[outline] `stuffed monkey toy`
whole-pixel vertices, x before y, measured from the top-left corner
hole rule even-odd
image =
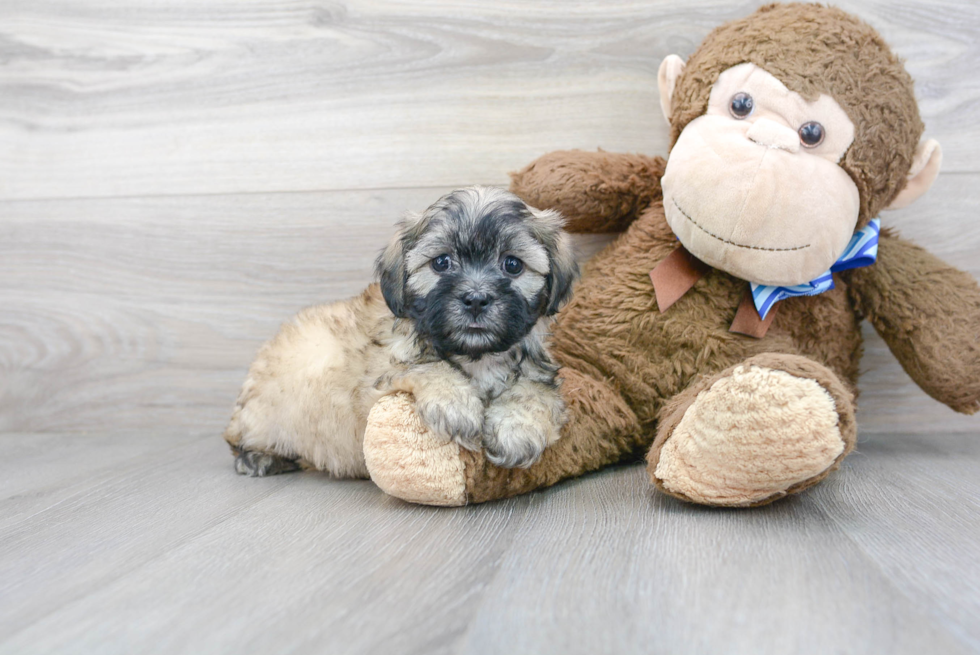
[[[624,460],[646,455],[651,482],[671,496],[706,505],[755,507],[811,487],[832,472],[856,445],[855,400],[861,350],[860,321],[868,319],[912,378],[928,394],[957,411],[971,414],[980,408],[980,290],[972,278],[889,231],[880,211],[907,206],[926,191],[938,175],[942,153],[936,141],[921,139],[923,131],[909,75],[875,30],[844,11],[813,4],[771,5],[714,30],[686,63],[670,55],[658,71],[662,108],[671,126],[670,158],[573,151],[549,153],[513,176],[512,190],[533,206],[561,211],[575,232],[625,232],[588,263],[574,297],[554,323],[552,353],[561,366],[569,419],[560,439],[530,468],[498,469],[481,454],[433,439],[414,416],[409,396],[386,396],[371,412],[364,449],[371,476],[387,492],[415,502],[448,505],[482,502],[528,492]]]

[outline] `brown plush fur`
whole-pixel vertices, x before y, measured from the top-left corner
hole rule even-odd
[[[852,271],[852,300],[857,311],[869,320],[888,345],[910,377],[929,395],[959,412],[972,414],[980,410],[980,297],[977,292],[977,283],[971,276],[948,265],[918,246],[895,238],[883,238],[879,246],[878,262],[874,267]]]
[[[860,321],[867,316],[913,379],[935,398],[964,413],[980,410],[980,289],[973,279],[885,230],[881,236],[877,265],[835,275],[836,288],[821,295],[782,300],[767,335],[757,340],[728,331],[748,283],[718,270],[712,270],[666,312],[659,312],[649,272],[678,246],[665,220],[660,181],[666,162],[659,158],[574,151],[550,153],[513,176],[512,190],[533,206],[558,209],[569,217],[572,231],[608,232],[629,225],[628,230],[587,265],[573,301],[560,313],[553,330],[553,355],[565,367],[563,393],[571,415],[560,440],[530,469],[508,470],[492,467],[480,453],[463,453],[468,501],[477,502],[519,494],[644,453],[648,447],[652,472],[663,444],[700,391],[738,364],[753,363],[816,381],[834,400],[844,450],[831,467],[772,496],[747,504],[759,504],[801,490],[824,478],[854,446],[856,432],[853,409],[861,350]],[[756,63],[808,99],[825,92],[835,98],[856,126],[855,140],[840,163],[857,185],[861,200],[859,228],[890,203],[904,185],[922,128],[909,76],[875,30],[838,9],[796,4],[767,6],[751,16],[716,29],[692,57],[677,83],[672,100],[672,140],[676,140],[684,126],[705,111],[711,87],[721,72],[742,62]]]
[[[748,361],[816,379],[837,401],[847,448],[831,469],[757,505],[803,489],[822,480],[853,447],[856,430],[852,407],[862,346],[859,325],[864,314],[872,321],[907,371],[927,392],[958,411],[972,413],[980,407],[980,290],[972,278],[885,231],[882,235],[878,264],[835,276],[836,288],[819,296],[795,298],[781,303],[769,332],[763,339],[751,339],[728,331],[747,282],[713,269],[666,313],[659,313],[648,272],[677,246],[659,203],[655,203],[616,241],[588,263],[574,299],[559,315],[553,327],[553,355],[563,366],[563,391],[570,417],[560,440],[531,469],[499,469],[486,462],[481,453],[463,452],[469,502],[480,502],[520,494],[627,459],[640,457],[654,441],[660,420],[668,421],[658,432],[667,437],[680,409],[705,385],[736,364]],[[568,189],[570,198],[583,191]],[[655,467],[657,447],[650,454]],[[796,355],[788,366],[785,355]],[[540,198],[526,197],[532,204]]]
[[[671,119],[671,144],[675,142],[686,125],[706,111],[711,87],[723,71],[741,63],[753,63],[767,70],[792,90],[811,100],[823,93],[831,95],[846,112],[856,128],[854,143],[840,163],[858,187],[861,199],[860,228],[877,215],[902,190],[917,145],[924,129],[915,100],[912,79],[875,29],[843,11],[814,4],[769,4],[746,18],[729,22],[713,31],[690,58],[673,91]]]
[[[538,463],[527,469],[508,469],[495,467],[487,461],[482,452],[461,451],[460,456],[465,465],[467,502],[476,503],[522,494],[615,463],[636,452],[644,445],[641,427],[634,413],[620,395],[608,383],[567,367],[563,372],[562,394],[565,399],[570,420],[562,430],[562,438],[555,444],[546,449]]]
[[[568,406],[569,420],[558,443],[547,450],[539,463],[527,470],[498,469],[486,463],[481,453],[464,453],[470,503],[518,494],[625,459],[641,457],[654,440],[658,420],[667,402],[701,377],[713,375],[757,355],[766,353],[803,354],[836,374],[847,393],[855,396],[861,344],[858,318],[849,300],[847,276],[838,276],[836,289],[818,296],[798,298],[783,303],[764,339],[751,339],[728,331],[747,283],[718,270],[712,270],[664,314],[658,310],[649,272],[678,245],[666,222],[661,203],[655,203],[627,231],[589,262],[572,301],[559,315],[553,327],[552,354],[564,367],[563,395]]]
[[[663,198],[660,180],[664,172],[665,162],[662,158],[639,155],[607,154],[600,150],[598,154],[575,151],[550,153],[541,157],[519,173],[512,174],[511,190],[520,197],[535,197],[541,205],[558,210],[566,220],[566,229],[573,232],[607,233],[623,231],[653,202]],[[586,197],[581,194],[565,195],[564,190],[581,188],[582,183],[593,184]]]

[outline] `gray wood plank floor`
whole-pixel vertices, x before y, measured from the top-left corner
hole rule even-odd
[[[314,473],[255,480],[234,475],[226,448],[210,435],[120,435],[74,450],[78,435],[46,435],[45,449],[67,449],[77,468],[52,476],[56,463],[39,464],[36,475],[6,482],[0,552],[0,652],[74,652],[617,653],[633,652],[858,653],[966,653],[980,650],[977,517],[980,506],[980,444],[975,435],[878,435],[864,439],[838,475],[807,495],[752,512],[694,508],[650,491],[641,466],[620,467],[510,501],[452,510],[415,507],[386,496],[368,481],[335,481]],[[22,454],[26,435],[0,436],[2,450]]]
[[[369,482],[334,480],[308,473],[255,480],[236,477],[220,434],[254,350],[300,307],[353,295],[369,281],[373,258],[402,212],[422,208],[453,186],[507,183],[507,173],[553,149],[575,148],[664,154],[668,139],[656,96],[656,68],[667,53],[690,54],[710,28],[761,5],[758,0],[539,0],[445,0],[413,3],[396,0],[5,0],[0,3],[0,453],[0,653],[979,653],[980,637],[980,418],[958,416],[921,393],[870,329],[861,382],[859,449],[830,480],[800,497],[750,512],[691,507],[652,492],[640,466],[622,466],[510,501],[452,510],[415,507],[387,497]],[[915,76],[927,132],[945,146],[944,170],[931,193],[910,208],[882,216],[884,222],[961,268],[980,277],[980,75],[980,5],[970,0],[848,0],[836,3],[875,24]],[[584,259],[609,239],[585,235],[577,241]]]

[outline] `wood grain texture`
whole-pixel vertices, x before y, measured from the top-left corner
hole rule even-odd
[[[615,468],[513,500],[449,511],[404,505],[364,481],[338,481],[307,473],[259,480],[236,477],[220,434],[255,349],[300,307],[354,295],[370,280],[372,260],[404,211],[423,208],[449,188],[474,183],[507,184],[506,173],[553,149],[578,148],[663,154],[668,142],[654,83],[660,59],[671,52],[687,55],[713,26],[751,11],[760,1],[441,0],[437,2],[281,0],[7,0],[0,4],[0,453],[0,653],[498,653],[677,653],[980,652],[980,529],[980,429],[976,418],[955,415],[916,388],[871,330],[862,367],[859,446],[838,474],[799,498],[749,512],[702,509],[654,493],[641,467]],[[980,138],[980,6],[968,0],[837,2],[873,23],[909,63],[930,135],[944,144],[945,168],[933,191],[917,204],[882,219],[948,261],[980,277],[980,167],[974,151]],[[585,258],[609,237],[579,238]]]
[[[864,441],[838,474],[803,496],[752,511],[700,509],[653,492],[641,466],[615,468],[518,499],[452,510],[411,506],[387,497],[368,481],[334,481],[318,474],[295,474],[269,479],[245,479],[234,475],[226,448],[215,439],[198,440],[166,453],[154,450],[166,439],[122,433],[92,444],[92,453],[106,456],[137,441],[152,455],[92,468],[88,487],[69,476],[55,497],[25,520],[0,531],[0,653],[234,653],[531,653],[968,653],[980,651],[980,629],[974,619],[980,606],[980,535],[975,519],[980,501],[980,441],[972,436],[881,435]],[[19,447],[21,436],[0,437],[0,448]],[[51,435],[50,446],[78,438]]]
[[[58,483],[40,498],[34,494],[5,499],[5,516],[0,543],[0,595],[7,603],[16,598],[22,602],[7,604],[0,613],[0,634],[8,635],[57,608],[134,569],[212,525],[216,525],[289,481],[273,478],[266,484],[242,486],[236,475],[220,476],[205,473],[212,468],[199,454],[203,452],[219,452],[229,460],[228,448],[215,439],[200,439],[190,446],[177,440],[172,448],[107,467],[96,467],[82,480],[47,478],[47,484]],[[95,443],[89,446],[98,453],[103,449]],[[30,512],[21,511],[25,504]]]
[[[460,652],[767,653],[970,652],[941,618],[919,612],[915,599],[902,595],[866,554],[850,540],[849,535],[806,500],[798,498],[753,512],[695,508],[652,492],[642,470],[630,469],[609,475],[580,480],[536,508],[536,516],[518,534]],[[973,555],[977,550],[960,538],[954,547]],[[499,629],[520,624],[521,630]]]
[[[270,2],[180,0],[163,4],[150,0],[9,0],[0,5],[0,35],[4,63],[0,71],[0,198],[39,198],[451,186],[474,183],[507,183],[506,173],[553,149],[576,148],[665,153],[667,132],[655,93],[658,64],[669,53],[689,55],[710,29],[761,4],[758,0],[676,2],[557,0],[538,2],[451,0],[436,2],[283,0]],[[974,152],[980,139],[980,41],[980,7],[968,0],[851,1],[836,3],[873,23],[905,59],[916,80],[928,132],[945,144],[947,171],[980,172]]]
[[[0,652],[227,652],[246,645],[248,652],[436,652],[463,633],[476,606],[473,601],[494,571],[516,525],[511,515],[527,507],[528,499],[456,513],[407,505],[384,495],[368,481],[330,481],[324,475],[306,474],[256,480],[235,475],[226,446],[214,439],[132,466],[103,472],[98,489],[72,493],[72,502],[57,502],[0,536]]]
[[[25,202],[0,205],[0,400],[0,431],[70,431],[136,429],[176,426],[219,433],[227,420],[245,372],[259,345],[302,306],[353,296],[372,280],[373,259],[394,231],[393,224],[405,211],[424,209],[448,188],[393,191]],[[576,240],[584,258],[610,237],[584,236]]]
[[[246,370],[259,345],[274,334],[279,324],[306,305],[353,296],[370,281],[373,258],[392,233],[394,221],[407,210],[424,208],[447,189],[400,190],[6,202],[0,205],[0,358],[0,431],[76,431],[179,428],[221,432]],[[980,198],[980,174],[946,174],[919,204],[884,216],[885,222],[954,264],[980,276],[980,227],[974,217]],[[880,339],[868,328],[868,351],[864,360],[860,419],[862,430],[978,431],[976,420],[958,415],[929,398],[909,380]],[[576,240],[584,258],[608,241],[609,237],[583,235]]]
[[[918,436],[892,432],[860,439],[857,452],[827,490],[820,490],[810,498],[871,558],[900,594],[920,601],[930,616],[942,618],[958,638],[980,653],[980,567],[980,540],[974,535],[980,510],[980,441],[977,434]]]
[[[181,450],[202,439],[213,440],[214,434],[158,433],[135,438],[125,433],[2,433],[0,437],[0,446],[4,455],[0,462],[0,496],[3,500],[0,515],[0,532],[17,525],[22,525],[36,515],[83,493],[90,493],[100,485],[105,477],[118,469],[139,465]]]

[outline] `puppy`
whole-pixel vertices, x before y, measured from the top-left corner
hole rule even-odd
[[[578,268],[559,214],[532,209],[511,193],[492,187],[472,187],[451,192],[420,214],[410,214],[399,224],[396,236],[378,258],[375,269],[380,280],[355,299],[307,308],[283,326],[277,336],[263,346],[250,369],[224,436],[234,451],[238,473],[260,477],[301,468],[321,469],[339,477],[368,477],[361,446],[368,414],[378,397],[398,390],[413,393],[419,418],[435,433],[468,449],[484,448],[491,462],[503,467],[530,466],[557,437],[565,416],[556,376],[558,368],[547,353],[548,322],[569,296]]]

